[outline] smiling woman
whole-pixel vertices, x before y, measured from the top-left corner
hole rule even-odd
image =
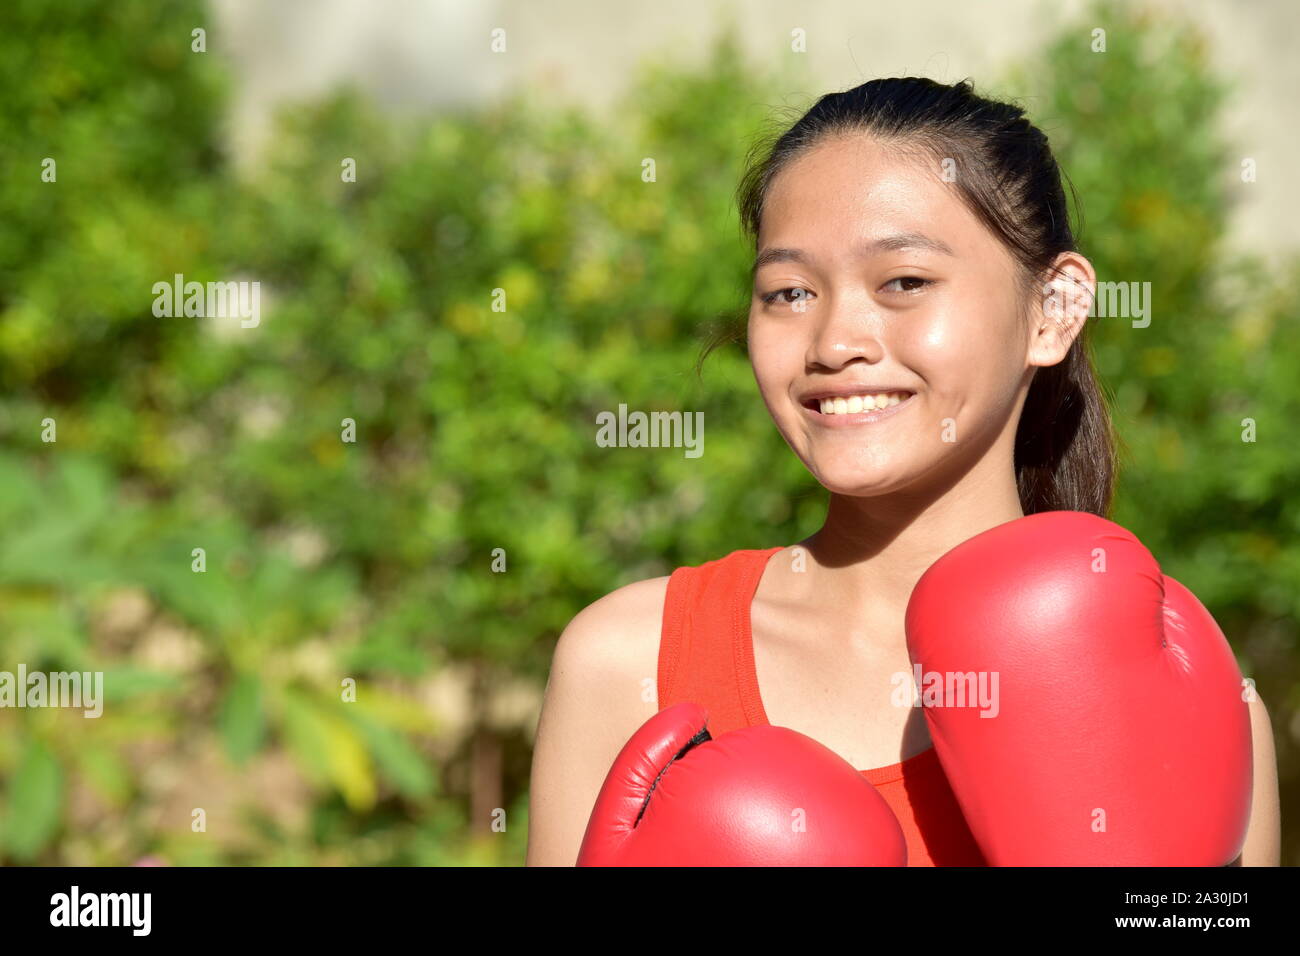
[[[878,390],[917,394],[932,421],[943,423],[947,449],[916,433],[888,456],[896,470],[904,460],[930,475],[937,458],[964,449],[969,463],[999,460],[986,455],[995,444],[1011,445],[1021,502],[1027,512],[1058,508],[1106,513],[1112,494],[1114,459],[1109,420],[1083,341],[1083,318],[1069,304],[1090,304],[1096,273],[1075,247],[1059,171],[1045,137],[1015,107],[976,97],[968,83],[949,86],[919,79],[874,81],[844,93],[825,96],[749,170],[738,193],[743,224],[756,245],[748,344],[756,375],[785,439],[827,487],[861,495],[867,479],[878,494],[910,480],[906,472],[891,472],[882,458],[875,479],[860,470],[861,450],[811,441],[823,417],[798,415],[767,387],[775,376],[791,381],[799,405],[818,393],[852,395]],[[1057,320],[1041,330],[1030,329],[1035,301],[1041,318]],[[789,347],[795,327],[807,335],[802,351]]]
[[[796,546],[741,551],[613,592],[578,615],[560,638],[535,748],[529,862],[573,863],[582,835],[620,827],[601,807],[656,807],[650,795],[623,792],[629,780],[662,778],[686,752],[636,730],[658,711],[685,702],[703,707],[709,735],[769,724],[791,728],[828,747],[883,795],[905,835],[908,865],[1055,864],[1226,865],[1243,849],[1246,865],[1277,862],[1277,815],[1271,739],[1255,731],[1228,643],[1193,596],[1165,577],[1132,534],[1107,521],[1115,472],[1112,425],[1083,340],[1097,282],[1093,266],[1076,248],[1060,173],[1046,137],[1016,107],[977,96],[970,85],[900,77],[822,97],[794,126],[757,154],[737,193],[742,221],[756,253],[745,343],[763,401],[789,447],[831,495],[823,527]],[[990,720],[970,721],[894,693],[927,663],[920,648],[975,674],[1011,674]],[[748,860],[781,811],[723,776],[711,782],[739,812],[735,838]],[[1152,718],[1188,705],[1183,693],[1206,695],[1198,712],[1219,714],[1212,756],[1196,733]],[[1135,694],[1134,658],[1164,675],[1196,675]],[[609,689],[636,686],[651,667],[657,675],[656,700]],[[1070,677],[1032,695],[1033,674],[1054,668]],[[834,838],[812,828],[806,846],[808,863]],[[987,615],[983,627],[962,619],[977,598]],[[1016,666],[1016,646],[1041,654],[1034,667]],[[673,858],[673,830],[656,830],[666,858]],[[1161,810],[1176,803],[1187,813],[1176,826]],[[630,736],[646,749],[618,752]],[[684,852],[696,821],[680,828]]]

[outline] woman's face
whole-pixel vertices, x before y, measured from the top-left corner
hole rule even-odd
[[[748,330],[750,358],[761,393],[782,435],[813,474],[833,493],[871,497],[916,487],[918,479],[969,468],[1002,435],[1008,458],[1024,390],[1029,382],[1035,343],[1022,313],[1022,290],[1011,254],[959,200],[955,184],[942,181],[937,163],[899,157],[864,134],[827,140],[787,166],[772,182],[764,205]]]

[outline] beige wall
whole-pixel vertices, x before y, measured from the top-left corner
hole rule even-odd
[[[396,109],[439,107],[482,102],[520,84],[600,110],[610,104],[627,81],[630,67],[647,52],[693,61],[709,49],[718,23],[730,11],[745,49],[755,62],[788,63],[798,78],[794,100],[853,85],[873,76],[913,74],[949,81],[971,76],[978,85],[999,75],[1002,65],[1032,50],[1061,19],[1086,5],[1080,0],[817,0],[299,0],[213,0],[218,48],[232,56],[238,72],[237,105],[230,132],[241,158],[252,158],[265,142],[268,108],[282,100],[316,95],[343,81],[355,81]],[[1258,161],[1258,182],[1241,188],[1230,242],[1276,256],[1300,251],[1300,183],[1290,172],[1296,155],[1300,58],[1292,54],[1294,32],[1300,25],[1300,4],[1293,0],[1156,0],[1153,6],[1183,12],[1207,29],[1216,66],[1239,85],[1224,126],[1238,154]],[[798,26],[808,33],[808,53],[790,54],[790,31]],[[488,50],[490,30],[506,28],[508,52],[496,55]],[[1015,96],[1033,91],[1004,90]]]

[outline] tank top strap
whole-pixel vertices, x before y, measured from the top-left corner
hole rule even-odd
[[[738,550],[702,565],[677,568],[670,577],[665,599],[658,664],[659,709],[684,701],[697,702],[709,712],[709,731],[715,735],[764,721],[752,667],[744,667],[745,654],[749,652],[745,629],[749,607],[768,559],[782,547],[758,550]]]

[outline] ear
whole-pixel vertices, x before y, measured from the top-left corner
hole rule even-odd
[[[1046,367],[1058,364],[1064,359],[1071,345],[1084,328],[1094,300],[1096,284],[1095,270],[1087,259],[1075,252],[1066,252],[1057,257],[1039,288],[1039,294],[1031,304],[1027,361],[1030,366]]]

